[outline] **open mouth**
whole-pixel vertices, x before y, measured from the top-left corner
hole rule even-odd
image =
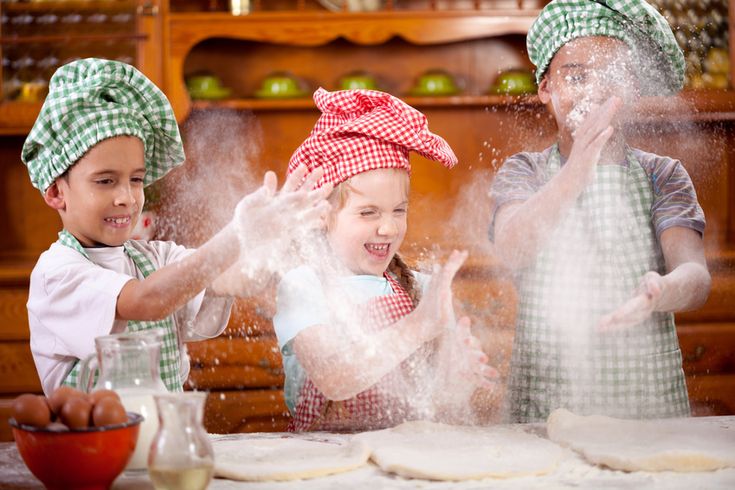
[[[130,216],[124,216],[122,217],[115,217],[105,218],[104,221],[114,227],[125,227],[130,225],[131,221]]]
[[[376,258],[380,259],[384,259],[388,257],[390,250],[390,243],[383,243],[379,244],[373,243],[366,243],[365,248],[370,255]]]

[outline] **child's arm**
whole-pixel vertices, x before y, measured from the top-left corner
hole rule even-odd
[[[598,326],[600,330],[613,330],[630,328],[645,320],[654,312],[675,312],[697,309],[705,303],[711,288],[711,279],[706,263],[702,238],[697,231],[684,227],[671,227],[661,233],[660,240],[666,264],[667,274],[663,276],[654,271],[647,272],[643,277],[634,297],[625,303],[616,310],[602,318]]]
[[[293,228],[298,228],[300,222],[319,221],[328,208],[325,198],[331,190],[327,185],[316,191],[310,191],[312,185],[320,176],[320,172],[314,172],[304,181],[306,169],[302,168],[290,175],[280,192],[276,193],[277,179],[273,172],[266,173],[263,186],[241,200],[236,209],[235,218],[207,242],[194,252],[181,260],[164,266],[142,280],[133,279],[127,282],[119,294],[116,307],[116,318],[124,320],[159,320],[170,315],[198,293],[206,288],[221,274],[236,262],[241,252],[241,240],[245,239],[254,244],[268,243],[281,237],[283,232],[281,216],[291,217]]]
[[[510,268],[517,269],[527,265],[533,260],[563,216],[574,203],[588,184],[600,159],[601,151],[613,132],[611,122],[622,102],[614,96],[597,109],[592,111],[575,133],[573,146],[568,161],[556,175],[528,200],[521,202],[514,202],[503,206],[497,211],[495,219],[495,250],[501,260]]]
[[[301,365],[317,387],[329,400],[341,400],[348,399],[369,388],[398,366],[426,342],[435,338],[454,322],[451,286],[454,276],[466,258],[467,254],[454,251],[443,268],[436,266],[424,296],[416,309],[397,322],[373,334],[359,333],[350,336],[351,342],[345,343],[340,332],[360,330],[354,326],[328,325],[314,325],[300,332],[294,339],[294,350]]]

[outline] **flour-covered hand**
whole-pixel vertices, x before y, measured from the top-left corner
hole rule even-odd
[[[465,364],[461,374],[475,386],[481,388],[492,391],[496,388],[498,380],[500,376],[498,370],[488,364],[489,359],[482,349],[479,339],[472,334],[470,328],[470,320],[466,317],[462,317],[457,324],[458,339],[460,343],[460,351]]]
[[[330,206],[326,200],[333,187],[328,184],[318,189],[312,189],[323,175],[323,169],[319,168],[306,177],[307,170],[305,166],[300,166],[287,179],[281,190],[277,191],[277,178],[273,172],[266,172],[262,186],[254,192],[246,196],[238,203],[233,220],[238,237],[242,243],[247,243],[248,248],[279,243],[289,244],[292,239],[302,237],[309,231],[323,227]]]
[[[598,331],[611,331],[622,330],[633,327],[648,319],[656,309],[657,304],[663,293],[665,282],[662,276],[656,272],[650,270],[643,277],[633,297],[611,313],[603,317],[598,324]]]
[[[428,341],[433,339],[455,324],[455,319],[451,286],[455,275],[466,259],[468,255],[466,251],[459,252],[455,250],[443,266],[436,264],[433,269],[432,274],[425,292],[418,306],[411,315],[417,328],[416,334],[421,341]]]
[[[590,179],[599,160],[604,147],[614,132],[612,122],[622,103],[618,97],[612,97],[600,106],[592,106],[588,113],[578,128],[574,131],[573,136],[574,141],[572,146],[567,164],[580,170],[586,180]]]

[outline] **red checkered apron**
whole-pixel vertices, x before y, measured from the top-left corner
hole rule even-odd
[[[300,393],[294,416],[287,430],[296,432],[313,431],[348,432],[379,429],[393,426],[412,417],[413,411],[406,401],[410,396],[410,391],[406,393],[405,386],[401,386],[402,378],[411,370],[414,363],[409,359],[393,372],[388,374],[372,387],[347,400],[337,401],[328,400],[318,389],[309,378],[306,379]],[[377,331],[394,323],[412,311],[415,307],[410,297],[400,284],[389,273],[384,274],[395,294],[376,297],[364,305],[365,313]]]

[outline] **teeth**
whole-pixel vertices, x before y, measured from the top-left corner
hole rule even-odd
[[[381,245],[371,244],[366,244],[367,248],[371,250],[378,251],[386,251],[390,245],[386,244]]]
[[[117,224],[124,224],[128,222],[129,222],[129,218],[107,218],[106,221],[111,222]]]

